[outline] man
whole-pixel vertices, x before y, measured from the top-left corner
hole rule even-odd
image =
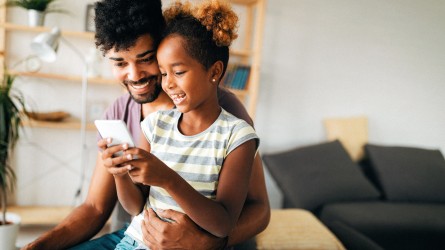
[[[115,76],[127,89],[129,93],[118,99],[107,111],[106,119],[121,119],[126,121],[137,145],[141,137],[139,122],[150,113],[162,109],[168,109],[173,107],[171,100],[162,90],[160,86],[159,70],[156,59],[156,48],[165,24],[163,19],[160,0],[102,0],[95,4],[96,44],[110,61]],[[160,216],[172,219],[176,222],[168,223],[160,220],[151,210],[147,210],[142,230],[145,242],[153,249],[218,249],[227,245],[231,246],[246,241],[263,230],[269,222],[270,210],[265,185],[261,159],[257,156],[254,162],[248,196],[236,227],[226,240],[217,238],[201,230],[184,214],[168,210],[159,213]],[[66,249],[88,240],[99,232],[109,218],[117,200],[114,178],[104,169],[100,151],[86,200],[56,227],[23,248],[26,249]],[[118,231],[79,245],[72,249],[113,249],[123,236],[124,228]],[[221,107],[251,123],[246,111],[232,93],[221,89],[219,98]],[[107,143],[106,138],[98,141],[99,148],[105,149]]]

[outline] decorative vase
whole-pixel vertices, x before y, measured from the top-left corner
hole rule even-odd
[[[12,213],[6,213],[6,221],[11,222],[11,224],[4,225],[0,225],[0,249],[5,250],[15,250],[16,248],[16,242],[19,229],[21,220],[20,216],[16,214]]]
[[[44,25],[45,13],[41,11],[38,11],[33,9],[29,9],[28,12],[28,22],[29,26],[35,27],[38,26],[42,26]]]

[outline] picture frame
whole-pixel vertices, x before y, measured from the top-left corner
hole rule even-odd
[[[86,7],[85,24],[85,31],[90,32],[95,32],[95,26],[94,19],[95,15],[94,4],[88,4]]]

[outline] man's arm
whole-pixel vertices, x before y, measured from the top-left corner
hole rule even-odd
[[[87,197],[84,203],[73,210],[61,223],[51,230],[47,232],[34,241],[25,246],[22,250],[41,249],[66,249],[73,246],[90,239],[100,231],[110,216],[117,201],[116,191],[113,177],[106,170],[103,166],[102,160],[99,152],[97,159],[94,173],[91,180]]]
[[[248,195],[235,229],[230,234],[228,240],[228,246],[232,246],[246,241],[263,231],[269,223],[270,217],[270,208],[265,181],[261,157],[260,157],[259,152],[255,157],[252,170],[252,174],[249,186]]]
[[[270,207],[265,183],[264,174],[261,158],[259,154],[257,154],[252,167],[252,173],[247,198],[237,224],[235,228],[229,236],[229,240],[228,245],[235,245],[246,241],[265,229],[269,222],[270,218]],[[229,90],[223,87],[219,87],[218,90],[219,102],[220,106],[237,117],[244,120],[254,127],[253,122],[247,111],[237,97]]]

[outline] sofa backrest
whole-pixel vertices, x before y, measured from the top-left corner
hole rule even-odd
[[[265,165],[283,193],[286,208],[292,206],[309,210],[315,213],[324,204],[328,202],[353,201],[364,200],[376,200],[380,198],[380,193],[363,174],[357,164],[352,161],[340,142],[337,140],[332,142],[328,142],[320,144],[297,148],[286,152],[271,154],[263,154],[263,158]]]

